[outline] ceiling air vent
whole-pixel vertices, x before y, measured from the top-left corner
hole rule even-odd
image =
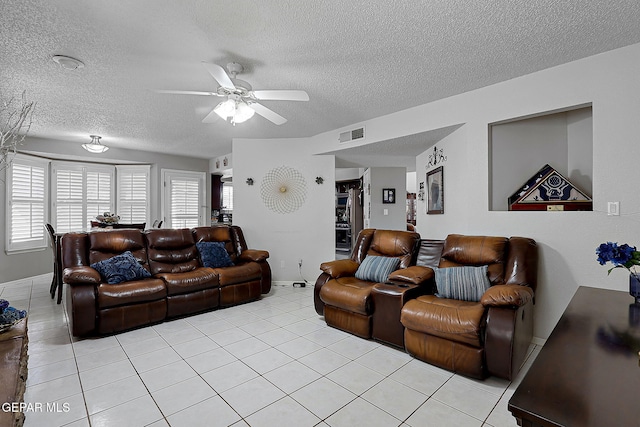
[[[360,139],[364,138],[364,128],[359,128],[353,130],[341,133],[340,132],[339,138],[339,142],[342,143]]]

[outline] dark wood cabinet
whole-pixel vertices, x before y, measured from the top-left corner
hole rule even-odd
[[[221,180],[222,176],[220,175],[216,175],[212,174],[211,179],[211,209],[220,211],[222,200],[222,190],[223,184]]]

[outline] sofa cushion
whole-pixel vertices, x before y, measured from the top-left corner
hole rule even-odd
[[[196,246],[200,255],[201,261],[203,266],[212,268],[227,267],[234,265],[227,251],[223,242],[197,242]]]
[[[154,276],[166,281],[167,293],[169,296],[182,294],[196,291],[204,289],[215,288],[219,285],[216,272],[212,269],[204,267],[200,267],[194,270],[177,273],[159,273]]]
[[[391,257],[375,256],[368,255],[359,266],[355,274],[355,277],[361,280],[376,282],[377,283],[382,282],[386,282],[391,272],[396,270],[400,262],[398,258]]]
[[[143,267],[139,263],[129,250],[119,255],[89,265],[99,272],[102,280],[110,284],[114,284],[151,277],[151,274]]]
[[[425,295],[409,301],[403,307],[401,313],[401,322],[405,328],[446,339],[450,341],[458,342],[477,347],[482,347],[481,333],[483,328],[485,310],[481,303],[465,301],[439,298],[433,295]]]
[[[437,289],[437,297],[446,298],[467,301],[479,302],[484,293],[491,285],[487,273],[488,266],[475,267],[465,266],[461,267],[439,268],[433,268],[435,275],[435,281]]]
[[[130,281],[114,285],[102,283],[97,288],[97,302],[100,309],[125,305],[149,302],[166,298],[167,294],[166,286],[163,281],[159,279],[149,278],[149,279]]]

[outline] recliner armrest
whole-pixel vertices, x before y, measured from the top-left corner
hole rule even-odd
[[[417,285],[421,284],[433,278],[434,276],[434,271],[430,268],[422,266],[411,266],[404,269],[396,270],[390,274],[388,280],[394,282],[402,282],[409,283]]]
[[[239,258],[244,261],[249,261],[258,262],[266,260],[269,256],[269,252],[264,250],[246,249],[240,254]]]
[[[509,306],[514,307],[520,307],[526,305],[528,302],[533,300],[534,293],[532,289],[526,286],[518,285],[493,285],[483,295],[480,301],[484,307],[504,307]]]
[[[334,279],[347,276],[354,276],[359,266],[358,262],[348,259],[342,259],[323,263],[320,266],[321,271],[322,271],[330,276]]]
[[[76,267],[69,267],[64,269],[63,276],[63,282],[73,286],[74,285],[99,284],[102,282],[101,277],[98,271],[91,267],[87,266],[80,266]]]

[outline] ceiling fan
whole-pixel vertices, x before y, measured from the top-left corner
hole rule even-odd
[[[257,101],[266,100],[309,101],[309,95],[303,90],[253,90],[251,85],[247,82],[236,78],[244,69],[241,64],[234,62],[227,64],[228,73],[220,65],[203,62],[205,68],[220,85],[215,92],[197,91],[163,90],[157,90],[158,93],[227,97],[227,99],[216,106],[201,122],[206,123],[212,123],[219,116],[233,124],[244,122],[257,113],[277,125],[281,125],[288,120]]]

